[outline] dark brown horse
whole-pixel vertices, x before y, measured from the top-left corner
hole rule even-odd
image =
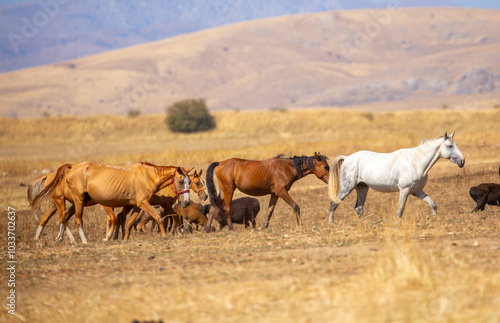
[[[251,225],[254,229],[256,226],[256,218],[260,210],[260,205],[259,201],[255,198],[249,197],[241,197],[243,198],[234,199],[231,204],[230,216],[232,223],[244,224],[246,229]],[[225,217],[221,217],[219,213],[215,212],[213,215],[214,219],[220,224],[219,231],[227,225],[227,221]],[[209,204],[204,206],[203,213],[208,215],[211,209],[211,205]]]
[[[477,204],[473,211],[473,212],[480,211],[478,210],[484,211],[486,205],[495,205],[500,206],[500,184],[492,183],[483,183],[476,186],[470,188],[469,193],[471,197]],[[499,167],[499,177],[500,175],[500,165]]]
[[[229,159],[221,162],[215,162],[210,165],[207,171],[207,185],[210,202],[215,212],[221,212],[226,218],[229,229],[233,230],[230,214],[232,197],[236,188],[247,195],[256,196],[271,195],[266,219],[263,228],[267,228],[278,198],[282,199],[292,207],[297,220],[297,225],[301,227],[300,208],[288,193],[293,183],[307,175],[313,174],[324,182],[328,184],[329,168],[327,158],[315,152],[315,155],[310,157],[304,156],[298,156],[287,158],[281,156],[261,161],[248,160],[236,158]],[[208,234],[211,229],[213,215],[210,213],[205,230]],[[217,194],[214,181],[214,171],[219,187],[219,193]]]
[[[500,206],[500,184],[490,183],[484,183],[477,186],[470,188],[469,193],[471,197],[477,204],[473,211],[473,212],[480,211],[484,211],[486,205],[495,205]]]

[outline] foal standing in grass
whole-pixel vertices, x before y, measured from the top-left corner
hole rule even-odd
[[[338,156],[330,165],[329,187],[330,207],[329,223],[334,221],[334,213],[341,201],[355,189],[357,193],[357,201],[355,207],[356,212],[361,219],[363,215],[363,208],[369,188],[384,192],[391,192],[400,191],[399,202],[397,212],[397,217],[402,217],[406,201],[410,194],[419,198],[431,206],[434,215],[437,215],[437,208],[435,202],[423,191],[428,179],[428,172],[439,158],[445,158],[457,164],[461,169],[464,165],[466,160],[453,139],[454,133],[449,136],[445,133],[442,137],[428,140],[417,147],[397,150],[391,153],[378,153],[367,151],[360,151],[348,156]]]

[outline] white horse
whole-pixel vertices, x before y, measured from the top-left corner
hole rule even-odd
[[[399,202],[397,212],[398,217],[402,217],[405,204],[410,193],[430,205],[434,215],[437,215],[437,208],[435,202],[423,191],[428,179],[428,172],[439,158],[445,158],[455,163],[461,168],[466,164],[464,157],[453,138],[454,133],[449,136],[445,133],[443,137],[427,140],[417,147],[402,149],[389,153],[379,153],[367,151],[360,151],[348,156],[339,156],[330,163],[329,186],[330,210],[329,223],[333,222],[335,210],[343,199],[356,189],[357,199],[355,210],[361,219],[363,215],[363,208],[369,188],[384,192],[391,192],[400,191]]]

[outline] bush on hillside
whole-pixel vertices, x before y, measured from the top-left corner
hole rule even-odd
[[[216,128],[215,118],[210,113],[204,99],[187,99],[174,103],[167,108],[167,115],[165,122],[171,131],[176,132],[188,133],[206,131]]]

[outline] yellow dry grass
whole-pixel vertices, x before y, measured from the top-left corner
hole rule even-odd
[[[373,113],[357,111],[313,110],[282,112],[216,112],[218,128],[212,132],[188,135],[173,134],[163,125],[163,116],[144,116],[134,119],[115,117],[66,117],[25,120],[0,119],[0,186],[2,211],[0,232],[1,262],[5,268],[7,258],[6,213],[7,205],[16,208],[16,257],[18,261],[16,271],[17,317],[8,316],[5,305],[1,304],[0,321],[5,322],[125,322],[154,320],[170,322],[499,322],[500,315],[500,208],[489,206],[482,213],[469,213],[475,205],[468,195],[469,187],[482,182],[498,182],[500,109],[476,111],[418,111]],[[467,159],[463,170],[448,161],[439,161],[431,171],[426,191],[437,202],[439,215],[432,218],[430,208],[419,200],[410,197],[402,220],[396,219],[397,195],[369,192],[363,221],[358,220],[353,210],[355,193],[348,197],[338,209],[334,225],[328,224],[328,201],[326,185],[311,176],[297,182],[290,192],[301,207],[304,227],[297,230],[290,208],[280,200],[268,230],[247,230],[237,226],[235,232],[181,234],[161,240],[156,232],[143,234],[133,233],[130,242],[104,242],[105,216],[101,208],[93,207],[85,211],[85,230],[90,244],[72,246],[66,241],[60,244],[53,242],[59,228],[53,218],[38,245],[32,241],[37,225],[26,205],[26,184],[37,176],[34,171],[54,169],[62,163],[90,160],[119,164],[144,160],[160,164],[194,166],[205,169],[210,162],[236,156],[247,158],[263,159],[282,153],[290,155],[312,155],[316,150],[330,157],[363,149],[386,151],[417,145],[421,139],[442,135],[446,131],[456,131],[455,139]],[[0,276],[0,296],[8,293],[6,269],[2,268]],[[261,226],[268,199],[263,196],[257,224]]]

